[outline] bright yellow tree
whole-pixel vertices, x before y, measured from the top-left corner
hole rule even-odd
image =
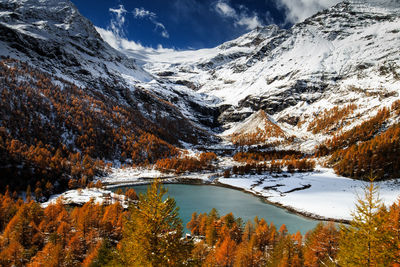
[[[182,222],[178,215],[178,210],[174,199],[169,197],[163,198],[167,191],[157,179],[148,189],[146,195],[141,194],[137,206],[131,205],[131,217],[126,222],[124,228],[124,235],[119,247],[120,260],[124,266],[180,266],[185,263],[191,250],[191,245],[182,239],[183,229]]]
[[[339,264],[342,266],[389,266],[390,262],[390,251],[387,250],[387,246],[390,236],[384,225],[385,218],[387,213],[379,197],[378,188],[371,182],[365,189],[363,198],[359,197],[356,206],[356,210],[352,213],[353,218],[351,222],[350,226],[342,226],[339,247]]]

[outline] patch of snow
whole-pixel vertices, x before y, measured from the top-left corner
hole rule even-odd
[[[65,192],[61,194],[53,195],[50,198],[47,202],[40,204],[44,208],[51,204],[55,204],[60,197],[64,204],[83,205],[93,199],[94,203],[98,203],[100,204],[104,203],[108,198],[111,203],[120,202],[125,208],[128,206],[125,202],[125,197],[121,195],[116,194],[108,190],[101,189],[97,188],[87,188],[83,189],[70,190]]]
[[[355,204],[358,196],[363,197],[363,190],[368,183],[366,182],[347,178],[336,175],[331,169],[319,168],[319,170],[311,173],[287,175],[279,175],[277,178],[270,175],[253,175],[237,178],[219,178],[218,182],[245,190],[267,198],[271,202],[280,204],[298,211],[328,218],[351,220],[351,212],[355,210]],[[397,200],[400,195],[400,183],[394,180],[389,181],[374,183],[379,187],[380,197],[387,206],[391,205]]]
[[[164,182],[176,182],[180,179],[185,179],[202,180],[205,182],[211,182],[218,176],[218,172],[211,172],[207,171],[201,172],[184,173],[179,175],[172,173],[163,173],[157,170],[149,168],[112,168],[110,173],[108,176],[101,178],[102,183],[106,185],[107,188],[117,187],[131,185],[146,184],[150,183],[155,179],[159,178]]]

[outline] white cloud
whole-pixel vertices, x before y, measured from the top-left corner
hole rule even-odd
[[[158,45],[156,49],[150,47],[146,47],[139,43],[133,41],[127,40],[127,39],[117,35],[111,30],[104,29],[99,27],[95,27],[97,31],[100,35],[104,41],[105,41],[112,47],[117,50],[122,51],[134,51],[147,53],[166,52],[166,51],[170,52],[175,50],[171,49],[163,48],[161,44]]]
[[[125,36],[123,27],[125,23],[125,15],[127,12],[123,5],[120,5],[118,9],[116,9],[110,8],[109,10],[113,16],[110,23],[110,27],[113,33],[118,36]]]
[[[153,12],[146,10],[142,7],[140,8],[135,8],[132,13],[133,13],[134,17],[138,19],[144,19],[148,18],[155,26],[155,30],[160,29],[161,33],[161,36],[165,38],[169,38],[169,34],[166,28],[162,23],[157,20],[157,15]]]
[[[294,23],[300,22],[318,12],[319,11],[332,6],[342,1],[343,0],[279,0],[278,4],[282,7],[286,9],[286,18],[287,22]]]
[[[161,35],[165,38],[169,38],[169,34],[165,27],[162,23],[157,22],[153,22],[156,26],[156,28],[160,28],[161,30]]]
[[[230,17],[234,18],[237,17],[237,13],[236,12],[233,8],[228,5],[228,3],[221,1],[220,1],[215,4],[215,10],[221,15],[226,17]]]
[[[147,17],[152,18],[156,18],[156,14],[147,10],[146,11],[143,7],[141,8],[136,8],[133,10],[133,14],[135,18],[145,18]]]
[[[118,9],[116,9],[110,8],[109,11],[116,14],[118,18],[120,18],[124,19],[124,17],[123,17],[126,12],[127,12],[123,5],[120,5]]]
[[[114,35],[121,37],[126,37],[124,27],[126,21],[126,17],[127,11],[123,5],[119,5],[119,8],[110,8],[109,10],[112,15],[112,18],[110,22],[109,28]],[[169,34],[165,26],[157,20],[157,15],[154,13],[144,9],[145,8],[135,8],[132,12],[134,18],[139,19],[149,19],[151,23],[155,24],[155,30],[160,32],[161,36],[165,38],[169,38]]]
[[[241,17],[236,23],[241,26],[245,26],[248,30],[255,29],[257,27],[262,26],[262,24],[259,19],[258,16],[255,16],[251,17]]]
[[[257,14],[254,11],[251,15],[248,11],[248,9],[243,6],[241,6],[239,12],[234,9],[234,8],[230,6],[229,0],[218,0],[214,5],[214,10],[221,16],[227,18],[233,19],[234,21],[234,25],[244,27],[248,30],[252,30],[256,28],[257,27],[264,25],[263,24]]]

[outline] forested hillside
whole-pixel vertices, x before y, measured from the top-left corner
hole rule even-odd
[[[80,88],[66,81],[37,70],[21,62],[10,59],[0,60],[0,157],[1,173],[0,188],[5,189],[7,184],[14,190],[25,190],[29,184],[33,190],[37,188],[45,190],[45,186],[49,181],[53,188],[48,194],[65,189],[68,183],[84,186],[92,180],[95,175],[101,175],[105,170],[105,165],[114,161],[125,162],[135,165],[140,165],[154,163],[159,159],[178,155],[179,150],[170,143],[176,143],[176,132],[170,132],[151,122],[143,116],[135,107],[115,102],[109,97],[90,88]]]
[[[399,105],[400,101],[395,101],[390,108],[384,108],[378,111],[375,116],[346,131],[339,132],[317,147],[316,156],[320,156],[331,155],[329,162],[334,168],[337,173],[341,175],[358,179],[368,180],[371,175],[377,179],[382,180],[400,177],[399,154],[398,155],[399,146],[399,124],[397,120],[399,113]]]

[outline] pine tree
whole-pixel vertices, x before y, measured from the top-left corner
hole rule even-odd
[[[119,253],[122,264],[126,266],[182,266],[190,253],[191,246],[182,239],[183,229],[182,222],[178,216],[178,210],[174,199],[167,197],[164,201],[162,197],[166,194],[167,190],[161,186],[159,181],[156,181],[149,187],[146,195],[140,195],[138,206],[131,206],[131,218],[125,223],[124,230],[124,235],[119,247]]]
[[[218,238],[217,234],[217,230],[216,230],[214,221],[210,222],[212,223],[207,224],[206,228],[205,237],[206,243],[211,246],[214,246]]]
[[[24,259],[24,247],[18,242],[14,240],[11,240],[8,245],[6,249],[1,249],[0,254],[0,266],[24,266],[23,257]]]
[[[31,200],[31,186],[28,184],[26,191],[26,202],[30,202]]]
[[[246,239],[240,243],[236,251],[236,258],[234,266],[247,266],[252,267],[261,266],[265,266],[266,263],[263,256],[264,253],[256,247],[256,235],[252,235],[252,237],[248,240]]]
[[[378,189],[371,181],[364,191],[364,198],[359,197],[356,206],[356,210],[352,213],[353,219],[349,227],[343,226],[341,228],[341,234],[339,246],[339,264],[343,266],[388,266],[390,261],[390,256],[385,244],[388,244],[389,235],[383,224],[387,212],[384,211],[384,207],[378,195]]]
[[[63,260],[64,260],[63,249],[61,245],[62,244],[55,244],[51,242],[50,242],[33,258],[31,263],[29,263],[29,267],[43,266],[54,267],[58,266],[62,266]]]
[[[108,266],[112,266],[119,265],[112,261],[114,260],[113,248],[108,240],[104,240],[104,241],[99,242],[93,250],[88,255],[83,262],[82,266],[87,267],[95,267]]]
[[[199,218],[196,212],[195,211],[192,215],[192,220],[187,223],[187,227],[191,232],[194,235],[198,235],[200,234],[199,229]]]

